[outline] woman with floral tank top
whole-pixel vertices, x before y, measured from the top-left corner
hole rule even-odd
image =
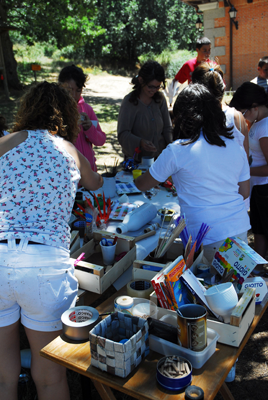
[[[74,275],[74,269],[69,256],[70,230],[68,225],[78,184],[90,190],[96,190],[103,185],[102,177],[92,170],[89,162],[73,145],[79,132],[77,104],[65,89],[54,83],[43,82],[30,90],[23,98],[16,119],[14,133],[0,138],[0,321],[0,383],[1,399],[12,399],[17,397],[17,388],[20,371],[19,319],[24,326],[31,347],[32,361],[31,373],[37,389],[38,398],[64,400],[69,399],[69,392],[65,369],[58,365],[39,356],[39,350],[61,333],[61,315],[67,309],[75,305],[77,294],[77,280]]]

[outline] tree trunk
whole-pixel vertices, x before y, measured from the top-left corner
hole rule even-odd
[[[10,33],[6,32],[1,35],[2,46],[6,72],[6,77],[8,84],[8,86],[13,88],[16,89],[22,89],[22,86],[19,80],[17,72],[17,63],[14,56],[13,49],[13,45],[10,39],[9,34]]]
[[[13,49],[13,45],[10,39],[8,32],[2,33],[0,29],[0,40],[2,44],[2,47],[5,66],[7,76],[3,78],[7,80],[8,86],[17,89],[22,89],[22,86],[19,80],[17,72],[17,63],[14,56]],[[0,25],[4,26],[9,25],[7,21],[7,11],[8,7],[5,1],[0,1]]]

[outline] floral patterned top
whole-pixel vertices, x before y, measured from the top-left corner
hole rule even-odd
[[[39,243],[69,249],[70,237],[70,229],[68,223],[71,213],[78,184],[81,177],[80,172],[73,157],[62,147],[63,138],[51,135],[47,130],[28,131],[28,137],[25,141],[3,155],[0,159],[0,240],[11,238],[24,238]]]

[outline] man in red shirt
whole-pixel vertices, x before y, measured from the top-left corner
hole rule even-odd
[[[174,85],[176,80],[177,81],[182,84],[186,81],[191,82],[191,77],[192,73],[197,66],[202,62],[210,62],[209,58],[211,50],[211,42],[208,38],[204,37],[203,38],[197,39],[196,45],[197,57],[193,59],[191,59],[184,63],[180,70],[178,72],[173,80]]]

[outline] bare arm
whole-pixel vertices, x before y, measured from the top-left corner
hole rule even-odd
[[[263,165],[258,167],[251,167],[250,170],[250,175],[253,176],[268,176],[268,137],[264,137],[259,140],[261,149],[263,153],[266,160],[266,164]]]
[[[139,190],[144,191],[148,190],[159,184],[159,181],[158,181],[153,178],[148,170],[142,175],[135,179],[134,183]]]
[[[91,166],[88,160],[76,149],[74,145],[69,142],[65,141],[63,141],[64,145],[65,148],[68,153],[73,156],[76,162],[78,169],[80,170],[81,176],[80,184],[89,190],[94,190],[92,191],[99,189],[103,184],[103,180],[102,176],[92,170]]]
[[[243,197],[245,199],[249,197],[250,193],[250,180],[245,180],[247,181],[240,182],[238,183],[239,187],[239,192]]]
[[[248,128],[245,120],[241,112],[240,112],[236,110],[234,112],[234,121],[236,126],[238,130],[242,131],[241,132],[244,136],[245,137],[244,142],[244,147],[248,158],[249,156],[249,143],[248,132]],[[241,123],[241,130],[240,129],[240,121]]]

